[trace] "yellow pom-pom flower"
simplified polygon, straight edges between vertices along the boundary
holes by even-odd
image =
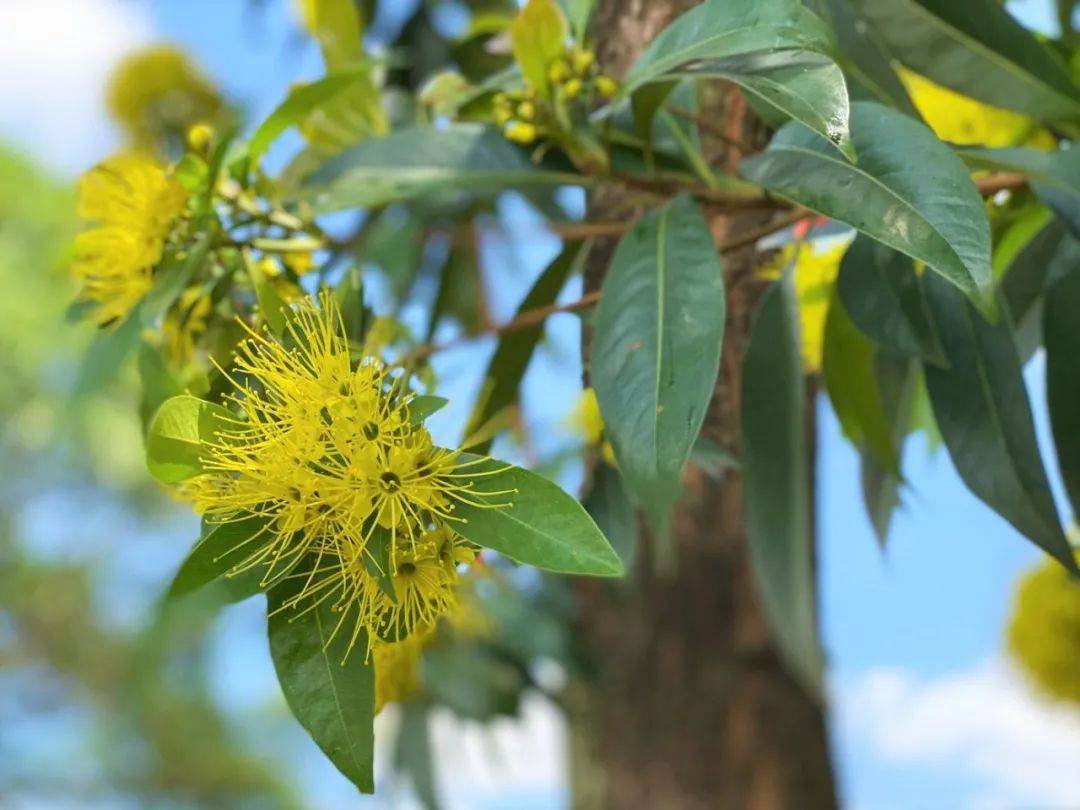
[[[78,214],[96,225],[77,236],[72,272],[82,286],[80,297],[95,304],[95,318],[101,326],[123,320],[150,289],[153,269],[161,260],[168,236],[187,205],[187,192],[165,169],[150,159],[135,155],[120,155],[109,159],[85,174],[79,184]]]
[[[1049,559],[1021,579],[1017,590],[1007,636],[1008,647],[1013,657],[1040,690],[1054,698],[1080,703],[1080,584],[1057,562]]]
[[[375,712],[379,713],[387,704],[404,702],[420,685],[420,665],[424,645],[430,636],[429,632],[413,634],[401,641],[392,643],[376,641],[372,646],[372,654],[375,672]]]
[[[333,633],[352,620],[349,649],[367,633],[394,642],[434,623],[453,606],[458,564],[467,558],[465,542],[453,532],[455,505],[465,503],[485,509],[506,506],[507,491],[475,491],[473,463],[433,444],[429,432],[409,416],[409,400],[388,368],[375,358],[352,359],[335,298],[324,293],[318,304],[305,300],[292,312],[284,341],[254,331],[236,352],[229,405],[235,417],[204,447],[203,474],[187,482],[183,491],[211,524],[260,517],[267,526],[234,572],[262,566],[264,587],[271,587],[307,557],[315,562],[301,589],[282,606],[305,609],[328,599],[342,618]]]

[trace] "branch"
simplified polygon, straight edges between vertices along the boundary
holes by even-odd
[[[980,193],[984,198],[993,196],[1002,191],[1022,189],[1028,185],[1028,179],[1022,174],[1010,172],[1004,172],[979,178],[974,181]]]

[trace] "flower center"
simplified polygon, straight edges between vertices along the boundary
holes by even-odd
[[[400,490],[402,482],[399,476],[395,472],[388,471],[380,474],[380,484],[382,489],[386,492],[392,494]]]
[[[380,428],[378,424],[372,421],[369,421],[362,426],[362,432],[365,438],[370,441],[373,441],[377,439],[380,433]]]

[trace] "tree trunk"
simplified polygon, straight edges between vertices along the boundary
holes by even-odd
[[[592,666],[587,680],[573,687],[572,787],[575,808],[596,808],[737,808],[741,810],[814,810],[836,806],[823,708],[793,680],[779,659],[753,584],[747,551],[741,478],[734,472],[719,481],[688,468],[685,495],[676,510],[673,535],[675,570],[663,574],[652,562],[655,542],[646,535],[630,580],[619,587],[582,581],[579,638]],[[763,286],[757,278],[754,248],[724,257],[728,315],[720,376],[703,434],[738,452],[740,374],[750,321]],[[596,13],[599,61],[609,73],[619,77],[670,18],[693,3],[686,0],[601,0]],[[736,91],[718,84],[702,110],[714,129],[722,126],[727,142],[762,144],[763,132]],[[717,241],[760,226],[769,214],[706,211]],[[626,201],[609,191],[590,199],[590,216],[601,220],[626,210]],[[600,244],[591,259],[586,286],[597,290],[614,246]],[[718,163],[731,171],[741,155],[729,147]]]

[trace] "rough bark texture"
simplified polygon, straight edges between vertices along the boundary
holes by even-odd
[[[687,494],[675,516],[676,571],[661,576],[649,562],[651,541],[646,537],[632,580],[618,590],[592,581],[580,584],[583,606],[579,637],[595,668],[588,683],[577,686],[572,769],[575,808],[737,808],[741,810],[815,810],[837,805],[822,708],[784,671],[755,593],[747,556],[741,480],[736,473],[719,482],[688,469]],[[723,259],[728,292],[728,316],[721,374],[703,432],[724,446],[738,450],[740,367],[751,317],[763,285],[755,277],[756,254],[750,249]],[[596,14],[599,60],[612,75],[621,76],[639,52],[674,15],[692,3],[687,0],[601,0]],[[702,112],[735,140],[761,145],[764,137],[736,91],[718,86]],[[715,239],[736,236],[767,221],[770,214],[708,211]],[[626,214],[627,201],[615,192],[600,192],[590,202],[590,217],[602,220]],[[598,289],[613,245],[600,245],[591,258],[587,286]],[[740,156],[731,148],[721,159],[731,170]]]

